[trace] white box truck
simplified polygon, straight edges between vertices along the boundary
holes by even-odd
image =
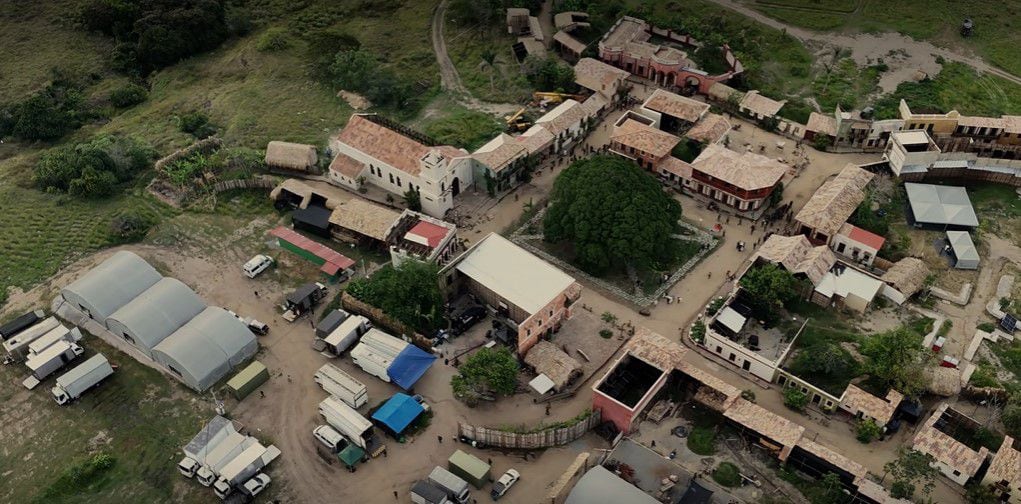
[[[10,339],[3,342],[4,349],[11,361],[16,362],[24,361],[27,356],[30,344],[50,331],[59,328],[63,328],[55,317],[50,317],[20,332]]]
[[[320,341],[323,348],[319,349],[335,357],[340,355],[358,342],[359,338],[367,332],[372,327],[370,321],[365,317],[358,315],[352,315],[345,320],[325,337]]]
[[[410,343],[392,336],[374,328],[370,328],[361,339],[358,345],[350,351],[350,355],[354,363],[366,372],[386,382],[391,381],[387,371],[394,360]]]
[[[314,375],[314,380],[328,393],[332,396],[337,397],[349,406],[356,409],[367,403],[368,399],[366,386],[342,370],[328,363],[322,366]]]
[[[236,432],[228,435],[228,437],[214,448],[210,452],[205,461],[196,473],[196,479],[202,485],[208,487],[212,485],[218,478],[222,469],[241,453],[251,446],[259,443],[254,437],[246,436]]]
[[[38,354],[30,355],[26,362],[27,367],[33,374],[22,383],[30,390],[34,389],[40,382],[84,353],[84,349],[76,343],[72,343],[63,340],[52,345]]]
[[[235,434],[236,430],[232,422],[224,417],[217,415],[199,431],[183,449],[185,456],[178,464],[178,471],[186,477],[191,478],[195,476],[200,467],[204,465],[211,454],[220,444],[229,438],[231,434]]]
[[[375,436],[371,422],[356,411],[335,397],[331,396],[323,400],[319,406],[319,412],[329,425],[333,427],[351,442],[367,451]]]
[[[467,504],[470,499],[470,492],[468,483],[464,480],[442,467],[436,466],[429,475],[428,480],[435,486],[445,491],[447,495],[450,499],[458,504]]]
[[[48,332],[29,344],[27,358],[40,353],[57,342],[64,341],[76,343],[82,339],[82,335],[76,326],[68,330],[62,326],[58,327]]]
[[[448,498],[445,491],[426,481],[418,481],[412,486],[411,493],[411,499],[414,504],[453,504]]]
[[[233,490],[259,473],[281,454],[280,450],[271,444],[269,448],[257,443],[243,451],[222,469],[219,477],[213,486],[214,492],[220,499],[226,499]]]
[[[51,393],[58,404],[63,405],[77,399],[87,390],[97,385],[103,380],[113,374],[113,369],[103,354],[97,354],[57,378],[55,386],[51,389]]]

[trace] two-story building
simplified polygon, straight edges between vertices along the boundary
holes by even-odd
[[[364,183],[372,184],[402,198],[409,189],[419,192],[423,213],[440,218],[454,206],[454,198],[474,183],[473,161],[466,151],[447,145],[441,145],[425,136],[375,114],[354,114],[341,132],[330,139],[330,147],[335,156],[329,168],[329,180],[333,183],[356,191]]]
[[[691,180],[685,187],[690,193],[726,206],[732,211],[754,218],[761,216],[774,192],[779,188],[784,178],[792,168],[788,164],[751,152],[738,153],[720,144],[711,144],[704,149],[691,164],[692,171]]]

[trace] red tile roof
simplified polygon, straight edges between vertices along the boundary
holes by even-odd
[[[354,265],[355,261],[337,252],[294,231],[285,227],[277,227],[269,232],[269,234],[294,245],[309,252],[325,261],[321,269],[321,271],[330,275],[334,275],[341,270],[347,269]]]
[[[881,249],[885,242],[885,238],[881,236],[850,224],[845,224],[845,228],[840,231],[851,239],[877,250]]]
[[[425,221],[420,221],[408,231],[408,234],[418,236],[423,238],[427,241],[429,248],[436,248],[448,234],[449,230],[441,226]]]

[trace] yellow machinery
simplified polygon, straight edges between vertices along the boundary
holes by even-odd
[[[585,100],[583,96],[571,94],[554,92],[534,92],[533,95],[534,102],[540,103],[544,101],[548,103],[552,103],[556,104],[560,103],[566,99],[573,99],[579,101]]]
[[[527,107],[523,107],[514,114],[509,116],[504,116],[509,130],[514,131],[523,131],[528,129],[533,123],[523,116]]]

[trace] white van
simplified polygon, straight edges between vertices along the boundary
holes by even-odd
[[[244,264],[243,268],[244,274],[250,278],[254,278],[275,263],[272,258],[262,254],[254,256],[254,257]]]

